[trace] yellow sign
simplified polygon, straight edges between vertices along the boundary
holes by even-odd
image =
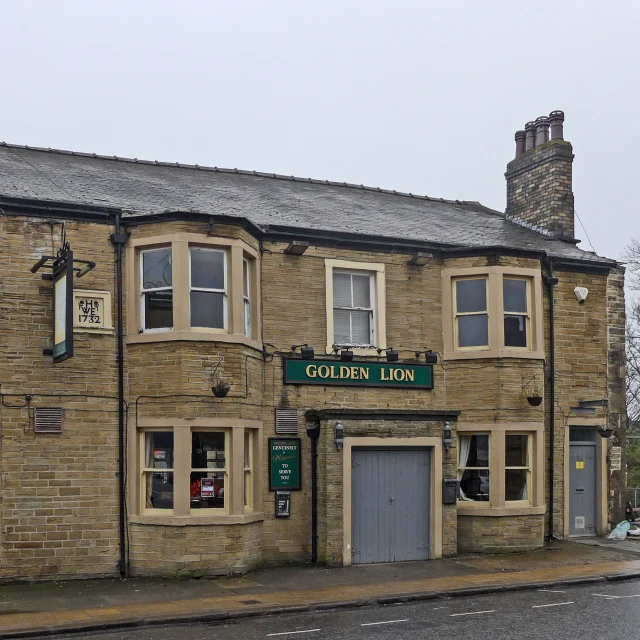
[[[583,460],[576,460],[576,465],[575,465],[577,470],[581,470],[585,469],[585,461]]]

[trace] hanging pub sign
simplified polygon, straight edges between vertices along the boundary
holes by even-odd
[[[269,491],[284,490],[290,491],[292,490],[301,490],[301,438],[275,438],[269,438]]]
[[[60,253],[53,265],[54,303],[54,334],[53,361],[58,363],[74,356],[73,336],[73,250],[67,249]]]
[[[335,360],[318,360],[284,359],[284,384],[297,384],[384,387],[398,387],[420,389],[433,389],[433,366],[426,364],[406,364],[383,362],[351,362],[347,363]]]

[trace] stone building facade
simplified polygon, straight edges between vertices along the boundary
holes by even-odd
[[[538,548],[548,536],[602,535],[624,515],[624,278],[622,266],[574,246],[571,151],[554,114],[553,140],[545,139],[546,121],[537,122],[539,133],[507,168],[507,210],[505,215],[475,203],[446,201],[347,184],[2,145],[0,149],[0,225],[6,248],[0,256],[1,422],[0,579],[74,578],[123,574],[196,576],[237,574],[261,565],[312,560],[330,565],[435,558],[463,552],[502,552]],[[73,358],[51,362],[60,344],[53,329],[63,296],[47,271],[65,245],[94,268],[73,275]]]

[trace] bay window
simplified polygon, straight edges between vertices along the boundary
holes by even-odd
[[[458,503],[458,508],[482,515],[503,515],[516,510],[523,510],[527,513],[544,513],[544,475],[543,471],[544,457],[544,426],[540,423],[493,423],[483,424],[460,425],[458,433],[458,478],[460,485]]]
[[[543,359],[544,353],[541,271],[535,268],[502,267],[443,268],[443,309],[444,359],[496,358],[509,357]]]
[[[146,426],[143,418],[137,430],[132,426],[132,435],[137,433],[137,471],[133,475],[139,479],[132,484],[131,491],[139,496],[133,501],[132,517],[138,517],[142,523],[150,518],[154,522],[174,522],[176,518],[192,519],[196,522],[205,522],[211,519],[237,518],[246,514],[257,515],[262,489],[259,475],[254,475],[261,456],[260,443],[261,423],[251,420],[238,420],[232,423],[225,419],[196,419],[168,419],[166,427]]]
[[[173,340],[212,340],[241,343],[262,348],[255,336],[260,336],[259,251],[242,240],[231,238],[217,238],[185,232],[147,238],[131,239],[127,247],[128,287],[136,295],[128,297],[127,322],[127,343]]]

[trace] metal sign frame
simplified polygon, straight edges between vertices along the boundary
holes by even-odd
[[[73,263],[73,250],[67,249],[61,253],[54,263],[53,268],[54,300],[54,333],[53,362],[58,363],[74,356],[73,329],[73,276],[74,272]]]

